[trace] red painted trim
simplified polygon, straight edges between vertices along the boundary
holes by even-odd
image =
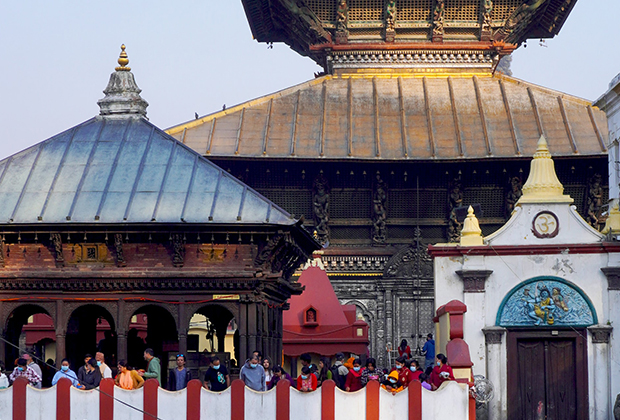
[[[380,387],[379,382],[375,381],[369,381],[366,387],[366,420],[379,420],[380,405],[379,398],[379,391]]]
[[[245,383],[241,379],[237,379],[232,382],[231,387],[231,420],[244,420],[245,410]]]
[[[290,383],[287,379],[283,379],[278,382],[276,386],[276,420],[290,420]]]
[[[70,420],[70,390],[72,383],[68,378],[63,377],[57,382],[56,389],[56,397],[57,401],[56,408],[56,420]]]
[[[463,314],[455,315],[450,314],[450,332],[449,330],[450,340],[458,338],[463,338],[464,336]]]
[[[310,45],[310,51],[319,51],[329,49],[336,51],[379,50],[403,50],[408,49],[423,50],[439,50],[454,49],[477,50],[483,51],[486,50],[498,50],[503,53],[510,52],[516,49],[517,45],[508,43],[496,44],[492,42],[484,42],[460,43],[454,42],[438,43],[425,42],[421,43],[363,43],[355,44],[351,43],[343,44],[326,43]]]
[[[497,256],[495,255],[506,256],[543,255],[558,254],[567,252],[571,254],[590,254],[620,252],[620,244],[613,243],[596,243],[594,244],[568,244],[515,246],[511,245],[500,245],[492,247],[487,245],[481,246],[469,247],[453,246],[447,247],[439,245],[429,245],[428,252],[433,258],[438,257],[458,257],[466,255]]]
[[[419,381],[415,380],[410,383],[407,389],[408,391],[408,420],[422,420],[422,387]]]
[[[201,402],[201,396],[202,382],[197,379],[193,379],[188,383],[187,388],[187,420],[200,420]]]
[[[114,410],[114,399],[113,401],[115,383],[114,385],[114,379],[109,378],[103,379],[100,383],[99,390],[100,388],[99,398],[100,420],[113,420]]]
[[[158,409],[158,393],[159,383],[155,378],[151,378],[146,380],[142,390],[144,390],[143,399],[144,420],[152,420],[157,417]]]
[[[475,399],[470,396],[468,400],[469,404],[469,420],[475,420],[476,418],[476,406]]]
[[[321,388],[321,395],[322,399],[321,408],[321,420],[335,420],[335,382],[332,380],[327,380],[322,383]]]
[[[13,420],[26,420],[26,391],[29,381],[24,377],[21,376],[16,378],[16,379],[12,386],[13,390]]]
[[[455,315],[461,315],[467,312],[467,306],[459,300],[452,300],[446,304],[439,307],[436,312],[438,318],[446,313],[450,313],[451,317]]]

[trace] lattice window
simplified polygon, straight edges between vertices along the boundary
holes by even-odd
[[[384,0],[350,0],[349,5],[349,21],[383,21]]]
[[[482,217],[487,218],[489,217],[500,218],[504,217],[504,202],[505,192],[503,188],[479,188],[464,189],[464,204],[466,205],[480,203],[483,211]]]
[[[410,336],[416,332],[417,322],[416,324],[415,319],[417,314],[415,306],[415,301],[409,300],[400,299],[399,303],[400,307],[400,326],[400,337],[397,337],[399,343],[401,339],[404,338],[411,342]]]
[[[420,317],[419,321],[420,325],[420,332],[424,337],[429,333],[435,335],[435,326],[433,321],[434,313],[434,304],[432,300],[425,300],[420,302]]]
[[[397,21],[428,21],[431,17],[431,13],[433,1],[431,0],[401,0],[397,2]]]
[[[333,22],[336,18],[337,0],[306,0],[305,2],[308,7],[314,12],[321,21]]]
[[[521,0],[495,0],[493,5],[492,20],[506,20],[510,15],[519,5],[524,2]]]
[[[258,191],[267,198],[290,213],[295,215],[295,217],[299,217],[303,215],[308,222],[312,222],[312,194],[310,190],[303,191],[287,190],[259,189]]]
[[[453,21],[479,21],[480,15],[480,2],[468,0],[446,0],[445,7],[445,19]]]
[[[371,217],[371,210],[372,202],[370,190],[352,191],[344,191],[332,190],[330,197],[330,216],[332,219],[337,218],[343,218],[347,219],[354,218],[362,218],[367,219]]]
[[[370,242],[370,227],[352,227],[334,226],[330,226],[332,239],[339,240],[365,240]]]

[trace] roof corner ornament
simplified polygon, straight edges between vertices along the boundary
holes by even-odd
[[[115,72],[111,74],[109,82],[106,88],[103,92],[106,96],[98,101],[100,108],[100,115],[105,116],[127,117],[128,116],[139,116],[146,117],[146,109],[149,104],[140,95],[141,90],[137,85],[130,67],[127,66],[129,61],[124,44],[121,47],[121,52],[117,61],[119,66],[115,68]]]
[[[527,180],[522,189],[523,194],[519,200],[518,205],[525,203],[560,203],[571,204],[574,200],[569,196],[563,194],[564,189],[556,174],[554,166],[554,162],[550,153],[545,137],[541,136],[538,142],[536,153],[534,154],[529,175]]]
[[[468,214],[464,221],[463,228],[461,232],[460,245],[463,246],[479,246],[483,245],[483,239],[482,234],[477,217],[475,216],[473,207],[469,205],[468,210]]]

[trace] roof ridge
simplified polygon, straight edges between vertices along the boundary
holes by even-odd
[[[333,79],[333,75],[324,75],[275,92],[242,102],[226,109],[209,114],[194,120],[191,120],[168,128],[164,130],[168,135],[173,135],[183,131],[185,129],[193,128],[197,126],[210,121],[216,118],[234,113],[248,106],[260,105],[267,102],[271,99],[282,97],[300,90],[305,87],[310,87],[321,83],[325,80]]]

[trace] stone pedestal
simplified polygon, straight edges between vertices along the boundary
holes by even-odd
[[[592,341],[593,353],[591,357],[593,369],[591,376],[593,379],[593,395],[590,400],[594,402],[594,419],[611,418],[611,370],[615,370],[610,365],[609,344],[612,327],[607,325],[595,325],[588,328]]]
[[[492,326],[482,329],[485,336],[486,350],[486,366],[487,378],[493,385],[495,390],[494,397],[489,403],[489,413],[488,418],[491,420],[498,420],[502,418],[502,396],[501,387],[504,381],[502,379],[502,363],[505,363],[501,357],[502,349],[502,339],[506,332],[505,328]]]

